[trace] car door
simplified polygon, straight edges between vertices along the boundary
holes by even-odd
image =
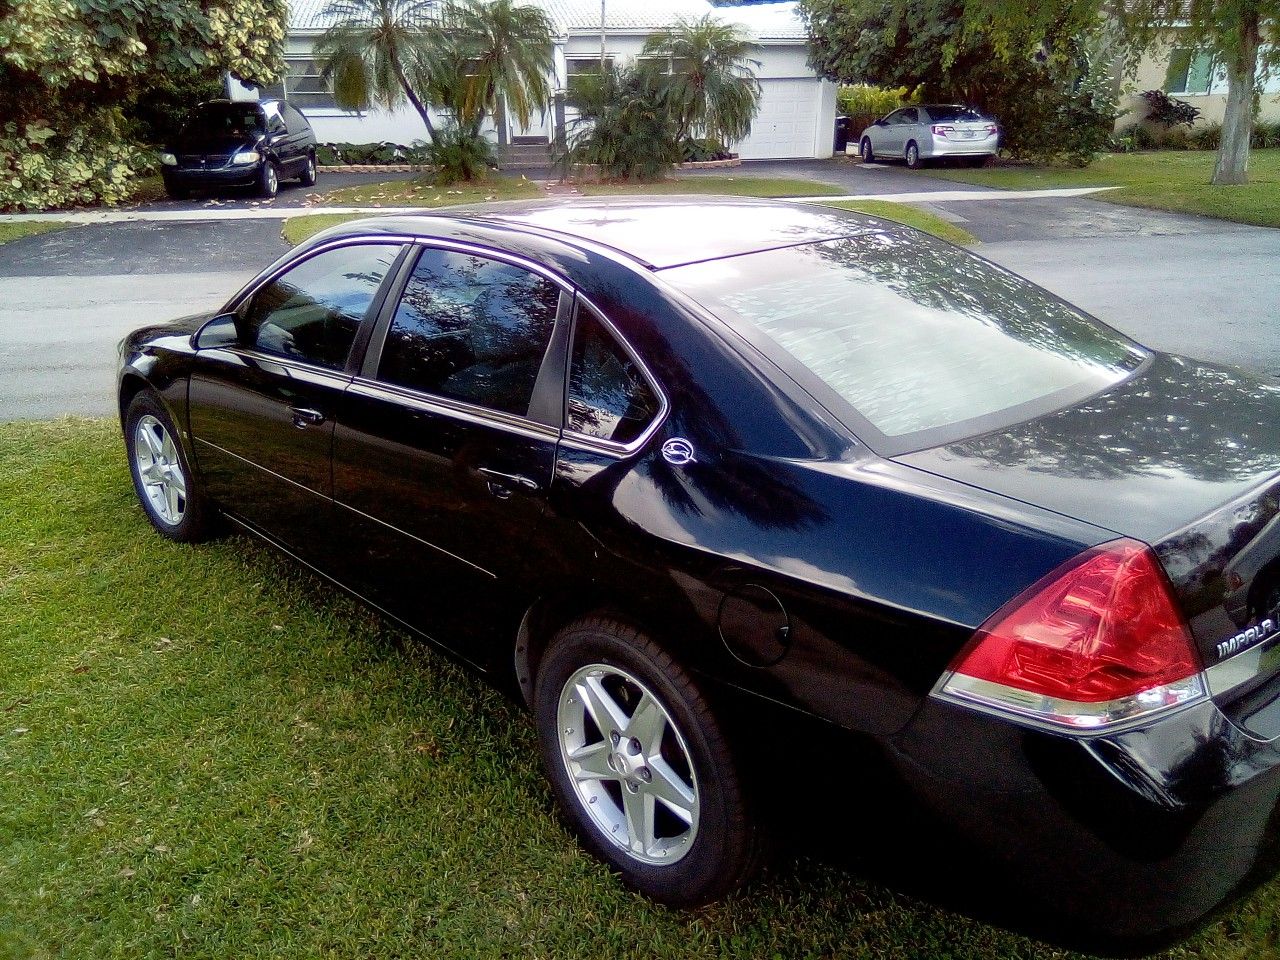
[[[211,497],[225,508],[308,559],[321,559],[331,510],[331,459],[334,415],[346,386],[352,381],[347,361],[361,324],[378,306],[380,293],[403,246],[399,243],[348,243],[321,249],[270,278],[241,302],[220,336],[217,329],[202,330],[189,383],[189,418],[197,462]]]
[[[270,153],[276,162],[281,176],[289,176],[296,172],[298,165],[298,154],[290,132],[278,105],[274,103],[265,103],[263,108],[267,123],[267,141]]]
[[[316,143],[314,132],[306,118],[290,104],[284,103],[281,108],[290,136],[291,147],[300,164],[304,163],[307,156]]]
[[[869,129],[868,133],[874,153],[888,153],[892,152],[893,133],[901,111],[899,110],[891,113]]]
[[[920,111],[916,108],[905,108],[899,112],[899,120],[894,129],[894,141],[893,152],[903,154],[909,141],[915,140],[919,146],[920,140]]]
[[[490,666],[497,634],[513,635],[540,561],[524,549],[544,519],[563,410],[563,362],[543,360],[565,336],[572,295],[540,269],[496,253],[463,246],[425,245],[406,273],[401,296],[386,305],[359,375],[344,393],[334,439],[334,495],[340,534],[346,546],[344,580],[370,600],[482,668]]]

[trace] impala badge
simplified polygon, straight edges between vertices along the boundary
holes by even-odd
[[[662,455],[667,462],[675,466],[683,466],[696,462],[694,447],[687,439],[677,437],[666,441],[661,448]]]

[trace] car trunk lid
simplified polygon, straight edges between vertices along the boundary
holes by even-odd
[[[903,463],[1045,508],[1150,543],[1161,561],[1188,622],[1205,666],[1211,668],[1254,646],[1265,646],[1280,624],[1280,450],[1280,387],[1255,380],[1239,372],[1158,353],[1141,371],[1112,388],[1072,407],[992,433],[894,458]]]

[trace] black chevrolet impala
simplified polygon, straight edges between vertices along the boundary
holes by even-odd
[[[220,311],[134,332],[121,346],[118,404],[140,503],[161,535],[190,542],[209,535],[223,518],[266,539],[402,624],[523,694],[534,717],[552,790],[584,843],[635,888],[668,904],[693,905],[725,895],[748,877],[760,851],[754,771],[764,766],[747,728],[777,718],[860,748],[870,746],[932,815],[999,857],[1027,891],[1092,931],[1138,936],[1187,926],[1259,874],[1271,849],[1280,783],[1280,390],[1232,370],[1150,351],[1022,279],[963,251],[885,222],[819,207],[738,201],[540,203],[486,212],[351,222],[313,238],[256,277]],[[841,819],[839,803],[791,792],[797,817]]]

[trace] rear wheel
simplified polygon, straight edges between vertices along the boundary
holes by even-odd
[[[907,167],[914,170],[920,168],[922,164],[918,146],[914,140],[907,144],[905,152],[905,160]]]
[[[688,674],[646,635],[609,618],[588,618],[559,631],[539,665],[534,700],[540,751],[558,802],[586,848],[619,871],[625,883],[653,899],[676,906],[697,906],[723,897],[747,880],[759,857],[758,831],[745,810],[736,768],[715,717]]]
[[[263,162],[262,168],[259,177],[259,192],[264,198],[271,199],[277,195],[279,186],[278,173],[273,162],[268,160]]]
[[[142,390],[131,400],[125,416],[124,429],[131,474],[137,496],[148,518],[157,531],[167,538],[182,542],[196,542],[207,538],[214,532],[214,519],[178,441],[177,433],[167,412],[157,396],[149,390]]]
[[[299,178],[302,185],[307,187],[314,186],[317,181],[317,167],[316,158],[314,153],[310,153],[307,157],[302,174]]]
[[[869,139],[864,137],[860,145],[860,151],[862,162],[867,164],[874,162],[874,153],[872,145]]]

